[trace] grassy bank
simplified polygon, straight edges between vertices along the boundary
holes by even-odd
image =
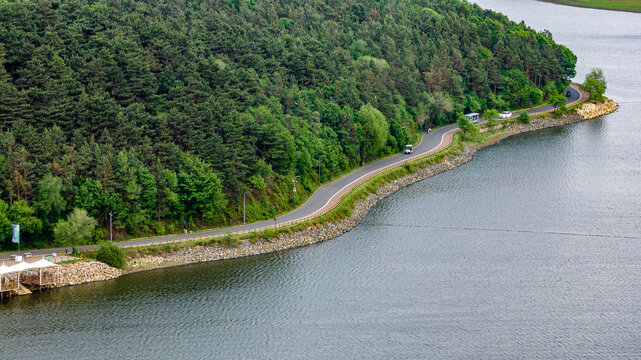
[[[542,1],[571,6],[592,8],[610,10],[624,11],[635,12],[641,12],[641,2],[638,0],[542,0]]]

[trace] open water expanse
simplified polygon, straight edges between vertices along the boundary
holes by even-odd
[[[126,359],[131,358],[150,359],[283,359],[564,358],[641,358],[641,89],[641,14],[581,9],[525,0],[478,0],[479,5],[506,13],[512,20],[523,20],[538,30],[548,29],[579,56],[578,81],[594,66],[602,67],[609,82],[608,95],[621,103],[620,111],[599,119],[508,139],[480,151],[472,163],[409,187],[382,201],[355,230],[328,242],[271,255],[134,274],[115,281],[67,288],[12,300],[0,306],[0,359]]]

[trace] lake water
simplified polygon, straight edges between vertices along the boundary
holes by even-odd
[[[264,256],[134,274],[114,281],[61,289],[12,300],[0,306],[0,359],[66,359],[93,358],[116,359],[214,359],[273,359],[542,358],[641,358],[641,122],[638,115],[641,111],[641,14],[579,9],[526,0],[485,0],[476,2],[540,30],[548,29],[579,56],[578,81],[593,67],[602,67],[608,80],[608,95],[621,103],[621,110],[600,119],[511,138],[478,152],[474,162],[409,187],[380,202],[355,230],[325,243]]]

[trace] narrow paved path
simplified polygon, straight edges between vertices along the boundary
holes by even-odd
[[[454,133],[459,129],[455,123],[436,130],[424,135],[421,141],[414,149],[413,154],[399,154],[373,162],[346,175],[322,186],[302,205],[290,212],[278,217],[276,225],[273,219],[225,228],[202,231],[189,234],[174,235],[125,241],[117,243],[120,247],[131,247],[187,241],[196,239],[259,231],[265,229],[290,225],[318,216],[330,210],[338,204],[343,197],[358,185],[378,174],[389,169],[444,149],[451,144]],[[565,90],[572,92],[566,105],[570,106],[587,99],[588,95],[579,90],[578,86],[572,84]],[[70,248],[54,248],[28,251],[34,255],[47,255],[53,253],[59,254],[65,251],[70,251]],[[552,106],[547,105],[527,110],[530,115],[553,111]],[[95,246],[80,247],[82,251],[95,248]],[[8,258],[10,254],[6,254],[1,258]],[[514,116],[518,116],[519,112],[516,112]]]

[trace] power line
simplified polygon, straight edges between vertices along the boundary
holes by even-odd
[[[402,224],[393,224],[367,221],[362,223],[363,225],[388,227],[423,228],[437,230],[455,230],[478,231],[506,232],[511,233],[534,233],[539,234],[562,235],[573,236],[596,237],[608,238],[631,239],[641,239],[641,236],[636,236],[612,234],[602,234],[582,233],[558,231],[536,230],[512,229],[492,228],[470,227],[444,226],[430,226],[424,225]]]

